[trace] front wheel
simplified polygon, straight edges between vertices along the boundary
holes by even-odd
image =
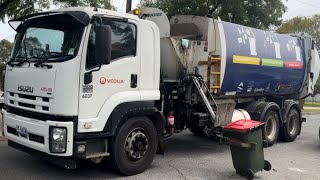
[[[141,173],[150,166],[153,160],[156,153],[157,147],[157,132],[152,122],[146,117],[135,117],[127,120],[121,127],[116,134],[109,147],[111,148],[111,161],[114,167],[121,173],[125,175],[133,175]]]
[[[278,137],[279,133],[279,118],[278,113],[274,110],[268,110],[268,111],[265,115],[263,121],[265,124],[263,131],[263,138],[268,142],[268,146],[272,146],[276,141]]]
[[[288,114],[287,119],[287,123],[285,123],[281,129],[281,139],[284,141],[289,142],[293,142],[297,137],[299,133],[301,126],[300,116],[298,111],[296,108],[292,108]]]

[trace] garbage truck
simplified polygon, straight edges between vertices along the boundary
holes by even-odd
[[[169,18],[160,9],[146,8],[124,13],[90,7],[73,7],[37,13],[11,20],[10,24],[17,32],[11,57],[7,64],[5,76],[5,106],[2,110],[5,134],[9,146],[44,158],[51,162],[70,169],[76,168],[79,158],[99,163],[104,159],[124,175],[131,175],[143,172],[152,162],[156,153],[164,153],[164,138],[187,129],[197,135],[205,134],[212,137],[220,137],[224,125],[237,120],[258,120],[264,122],[263,136],[270,146],[279,138],[288,142],[294,141],[301,131],[301,124],[305,120],[302,116],[303,99],[315,92],[315,84],[319,75],[319,57],[314,40],[306,34],[283,35],[231,23],[207,17],[179,15]]]

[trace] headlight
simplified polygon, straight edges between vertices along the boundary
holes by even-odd
[[[66,128],[58,127],[50,127],[50,143],[49,145],[51,154],[52,153],[65,153],[66,151],[67,134],[67,130]]]
[[[66,129],[64,128],[52,128],[51,131],[52,129],[52,134],[51,132],[52,137],[51,137],[53,141],[60,142],[64,142],[66,139]]]

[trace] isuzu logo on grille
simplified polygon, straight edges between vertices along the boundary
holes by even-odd
[[[33,87],[31,86],[27,86],[19,85],[18,87],[18,91],[26,92],[33,93]]]

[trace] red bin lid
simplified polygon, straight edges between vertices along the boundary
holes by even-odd
[[[258,126],[262,124],[262,122],[251,120],[239,120],[237,121],[236,121],[232,123],[230,123],[223,127],[225,128],[223,129],[238,131],[245,132],[249,131],[253,128]]]

